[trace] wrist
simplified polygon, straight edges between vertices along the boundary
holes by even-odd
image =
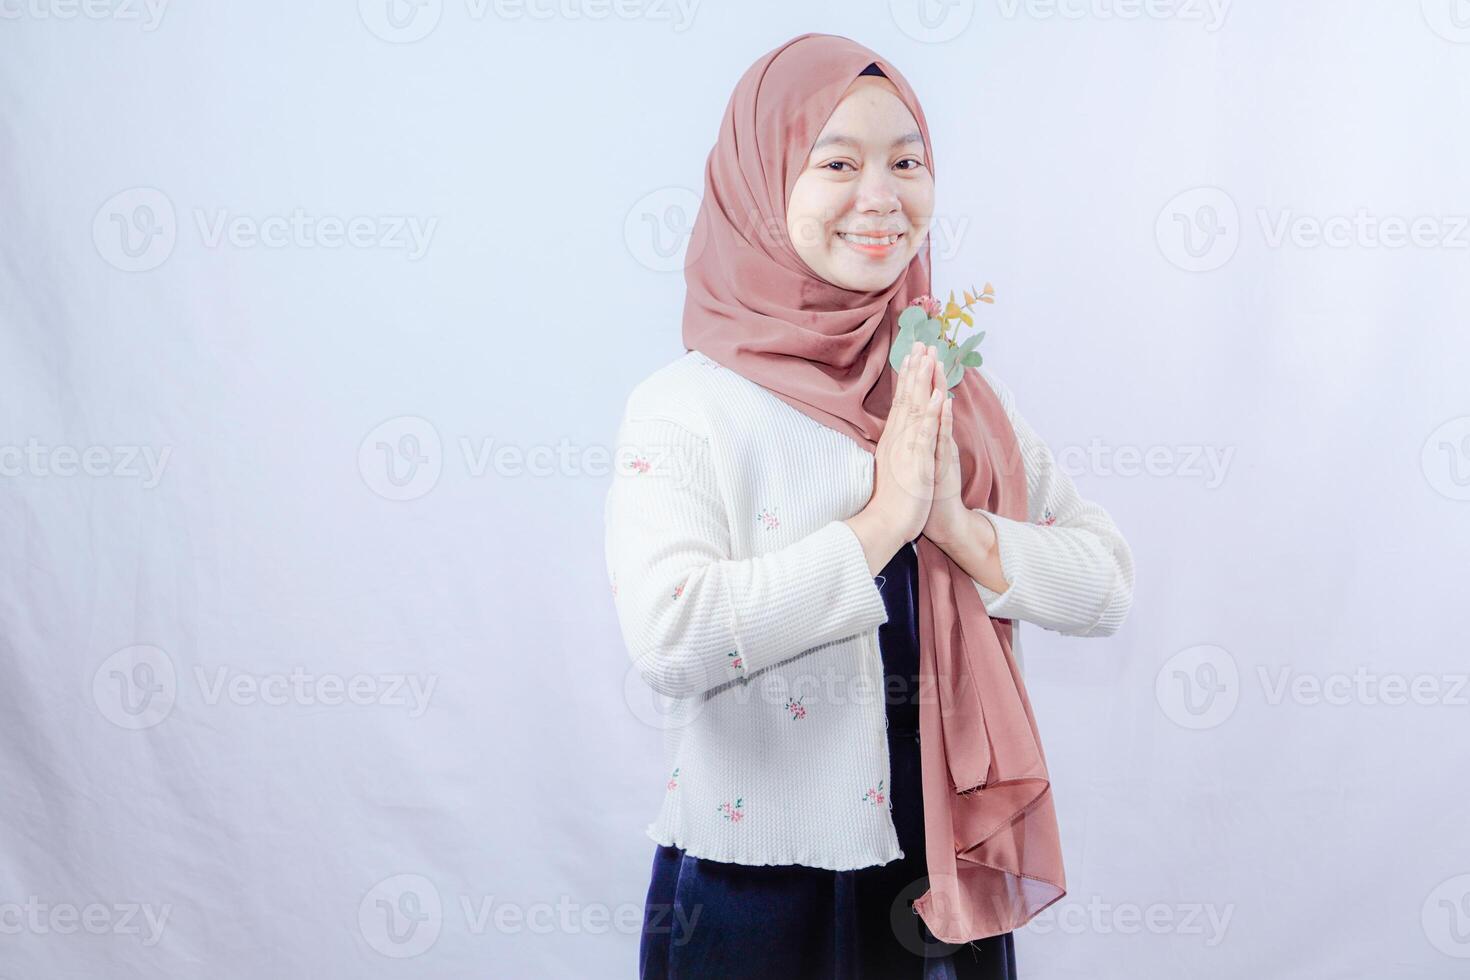
[[[959,540],[983,545],[988,540],[994,547],[994,536],[984,532],[993,530],[980,514],[965,507],[957,499],[943,504],[936,500],[923,533],[944,550]],[[983,522],[987,527],[978,527]]]
[[[846,520],[861,543],[872,574],[876,576],[905,542],[899,540],[899,536],[888,530],[890,524],[882,520],[869,508],[865,508]]]

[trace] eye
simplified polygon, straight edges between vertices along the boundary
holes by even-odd
[[[834,165],[850,165],[849,161],[841,160],[834,160],[822,165],[822,169],[827,169]]]
[[[916,158],[906,158],[902,160],[898,163],[909,163],[913,165],[904,169],[908,170],[915,170],[923,166],[922,162]]]

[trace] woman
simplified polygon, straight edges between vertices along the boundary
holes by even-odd
[[[608,570],[623,636],[642,679],[671,700],[662,809],[647,831],[656,848],[640,952],[643,977],[1016,977],[1012,931],[1066,893],[1045,759],[1012,643],[1015,620],[1082,637],[1115,633],[1130,610],[1134,572],[1128,547],[1103,508],[1082,499],[993,374],[970,368],[950,392],[933,350],[918,342],[896,372],[888,361],[899,311],[930,290],[927,234],[935,194],[928,124],[908,83],[887,61],[845,37],[805,33],[761,57],[737,83],[706,169],[705,192],[686,258],[685,354],[641,381],[629,397],[619,431],[616,475],[606,501]]]

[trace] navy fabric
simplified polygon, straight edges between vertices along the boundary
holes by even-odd
[[[849,980],[951,978],[955,980],[1016,980],[1012,933],[965,944],[948,944],[935,939],[909,904],[927,888],[920,772],[918,682],[918,565],[915,550],[906,543],[876,578],[890,618],[879,628],[891,764],[891,811],[904,858],[879,866],[841,872],[795,865],[748,866],[697,858],[673,846],[656,846],[640,944],[640,976],[645,980],[682,980],[792,976]]]

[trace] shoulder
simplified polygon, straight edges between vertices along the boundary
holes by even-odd
[[[708,359],[697,351],[687,351],[681,355],[655,369],[633,386],[625,401],[624,418],[628,420],[645,420],[656,419],[674,422],[700,434],[705,434],[702,389],[702,382],[710,371],[704,363]]]
[[[687,351],[650,373],[629,392],[623,413],[626,419],[657,419],[675,423],[702,436],[709,436],[711,427],[735,404],[743,404],[759,386],[707,356],[703,351]]]
[[[627,399],[625,417],[639,419],[660,419],[679,424],[696,434],[708,438],[713,433],[729,434],[735,428],[761,426],[773,410],[779,411],[784,405],[776,396],[739,373],[720,364],[698,350],[689,350],[655,370],[635,385]]]

